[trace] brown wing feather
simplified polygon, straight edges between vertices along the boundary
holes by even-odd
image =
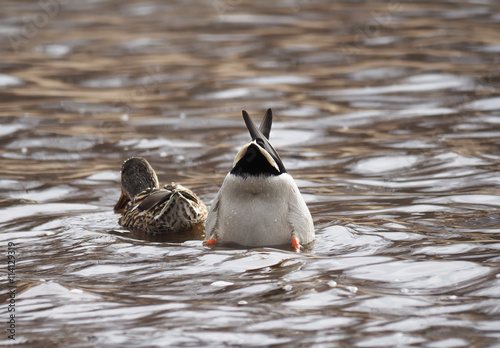
[[[148,195],[139,205],[138,210],[143,211],[148,210],[164,202],[169,199],[172,194],[172,191],[164,189],[161,189]],[[137,199],[139,197],[136,197],[136,201]]]

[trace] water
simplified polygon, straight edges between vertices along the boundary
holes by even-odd
[[[332,347],[500,347],[500,148],[499,37],[500,7],[496,1],[375,1],[364,3],[316,1],[115,1],[55,2],[44,10],[40,2],[19,1],[3,2],[0,23],[0,157],[0,238],[2,242],[2,345],[9,345],[7,252],[9,241],[16,253],[15,342],[18,346],[101,347],[219,346]],[[119,167],[130,155],[147,157],[163,182],[177,181],[193,189],[210,205],[238,149],[249,138],[240,115],[244,108],[258,121],[271,106],[276,116],[271,139],[302,191],[315,221],[317,240],[311,252],[299,254],[278,249],[212,249],[202,246],[203,234],[197,233],[176,242],[145,238],[121,229],[112,208],[119,195]]]

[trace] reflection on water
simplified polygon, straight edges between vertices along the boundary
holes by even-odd
[[[498,175],[500,123],[498,5],[495,1],[430,2],[378,1],[359,3],[319,1],[151,1],[54,2],[49,10],[41,5],[50,2],[6,1],[0,20],[0,122],[0,207],[0,240],[16,244],[17,327],[16,340],[30,346],[358,346],[494,347],[500,338],[500,180]],[[212,202],[239,146],[249,138],[240,116],[241,108],[259,113],[271,106],[277,115],[272,138],[286,165],[297,180],[315,220],[317,239],[312,251],[300,254],[274,249],[212,249],[201,246],[202,230],[179,240],[157,240],[121,229],[112,208],[120,193],[118,171],[123,160],[131,156],[145,156],[165,181],[178,181],[195,190],[206,203]],[[0,297],[5,305],[9,294],[2,290]],[[4,269],[1,289],[9,280]],[[2,344],[11,342],[3,329]]]

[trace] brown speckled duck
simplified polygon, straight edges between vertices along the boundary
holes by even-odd
[[[202,200],[192,191],[181,185],[174,183],[160,187],[157,175],[146,159],[139,157],[132,157],[123,163],[121,171],[121,179],[122,193],[114,208],[115,213],[123,214],[118,221],[120,225],[130,230],[143,231],[150,234],[177,233],[190,229],[195,225],[203,222],[207,219],[208,210]]]

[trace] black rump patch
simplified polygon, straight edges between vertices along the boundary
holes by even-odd
[[[261,152],[257,145],[251,144],[247,149],[245,155],[239,160],[231,171],[231,174],[243,177],[256,176],[277,176],[281,174],[275,167],[271,165],[266,158]]]

